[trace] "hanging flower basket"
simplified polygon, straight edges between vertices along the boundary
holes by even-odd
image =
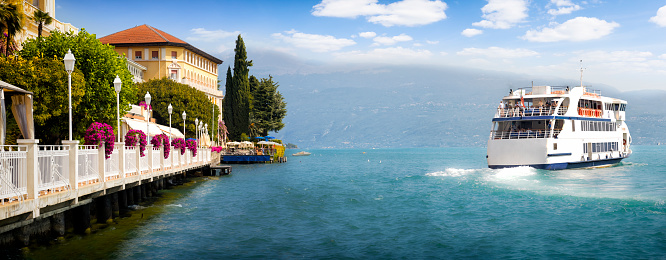
[[[132,130],[128,131],[125,137],[125,145],[128,146],[135,146],[138,144],[140,148],[140,156],[143,157],[145,156],[145,151],[147,143],[146,139],[146,135],[140,130]]]
[[[103,142],[105,142],[105,159],[111,158],[110,157],[113,152],[115,135],[114,134],[113,129],[109,124],[103,123],[94,122],[90,126],[86,131],[84,138],[84,145],[99,145]]]
[[[164,134],[161,134],[154,136],[151,141],[152,145],[157,147],[162,146],[164,147],[164,158],[166,159],[169,157],[170,153],[170,142],[168,137]]]
[[[182,138],[177,138],[172,141],[172,145],[174,148],[175,149],[180,149],[180,153],[182,156],[185,152],[186,145],[185,144],[185,140]]]
[[[187,139],[185,143],[187,148],[191,151],[193,152],[193,156],[196,156],[197,152],[197,141],[195,139],[189,138],[191,139]]]

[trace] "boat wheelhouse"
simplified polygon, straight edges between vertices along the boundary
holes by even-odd
[[[606,166],[616,164],[631,154],[631,136],[627,127],[625,113],[627,102],[623,100],[602,96],[598,90],[592,90],[582,86],[575,87],[533,86],[534,87],[510,91],[508,96],[503,97],[493,119],[487,150],[487,159],[489,168],[499,168],[523,166],[545,169],[559,169]]]

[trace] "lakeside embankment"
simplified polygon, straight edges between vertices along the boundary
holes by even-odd
[[[163,189],[135,205],[130,206],[130,210],[125,214],[113,219],[112,223],[97,223],[91,220],[91,234],[77,234],[73,232],[72,228],[68,228],[67,233],[64,237],[50,240],[42,240],[26,248],[19,248],[7,249],[3,254],[5,259],[19,259],[23,258],[30,259],[105,259],[110,258],[117,249],[118,245],[127,240],[144,225],[165,211],[167,207],[179,207],[172,203],[189,194],[198,186],[206,181],[219,179],[219,177],[193,177],[181,179],[181,182]]]

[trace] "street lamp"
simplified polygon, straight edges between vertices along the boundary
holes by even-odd
[[[195,134],[196,132],[195,136],[197,143],[198,141],[198,137],[199,139],[198,133],[199,135],[198,130],[199,130],[198,127],[199,122],[198,118],[195,118],[195,132],[196,130]]]
[[[203,120],[199,122],[199,130],[200,134],[199,135],[201,140],[202,133],[201,132],[203,128]],[[199,145],[202,143],[199,141],[198,144]]]
[[[169,121],[169,127],[170,127],[169,131],[170,137],[169,135],[170,140],[172,138],[171,127],[172,126],[171,123],[171,117],[173,109],[172,105],[170,104],[168,105]]]
[[[144,97],[147,108],[146,107],[147,111],[147,131],[146,135],[149,142],[150,140],[149,128],[150,114],[150,110],[151,96],[148,91]]]
[[[119,117],[119,92],[121,91],[121,87],[122,83],[120,78],[119,78],[117,74],[113,82],[115,91],[117,95],[117,115],[118,137],[118,142],[121,142],[120,138],[121,134],[120,122]]]
[[[185,132],[186,128],[185,127],[186,113],[184,110],[182,114],[183,122],[183,133],[185,139]]]
[[[75,58],[73,54],[72,54],[70,49],[64,58],[65,68],[68,74],[68,88],[69,110],[69,141],[72,141],[72,113],[71,92],[71,74],[73,71],[75,62]]]

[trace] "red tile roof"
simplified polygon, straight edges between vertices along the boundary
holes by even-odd
[[[144,46],[179,46],[190,50],[220,65],[223,61],[209,54],[204,52],[199,49],[180,39],[156,28],[155,28],[145,24],[99,38],[101,43],[121,47]]]
[[[169,34],[145,24],[108,35],[99,39],[103,44],[109,44],[113,45],[118,44],[126,44],[149,43],[170,43],[168,42],[187,44],[186,42],[179,39]]]

